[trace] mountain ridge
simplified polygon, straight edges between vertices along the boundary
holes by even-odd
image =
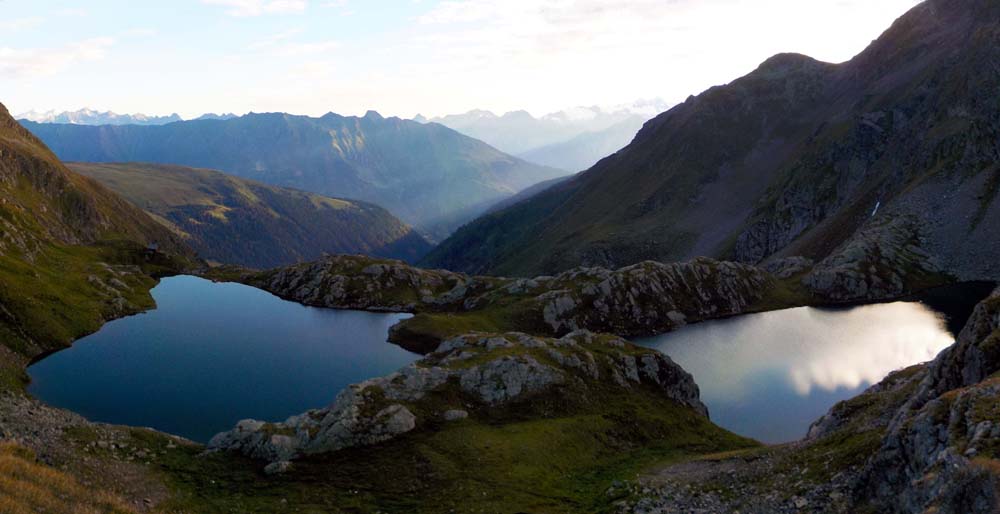
[[[618,124],[628,121],[637,125],[668,109],[669,105],[661,99],[635,101],[631,104],[603,108],[598,106],[579,107],[548,113],[537,118],[524,110],[510,111],[499,115],[487,110],[475,109],[462,114],[453,114],[429,119],[419,115],[414,118],[422,123],[438,123],[485,142],[507,153],[524,157],[532,152],[543,151],[546,147],[568,143],[576,137],[589,133],[601,133]],[[580,149],[581,155],[573,155],[569,158],[551,159],[544,163],[569,171],[578,171],[579,160],[589,161],[598,159],[593,153]],[[618,148],[625,145],[634,134],[616,135],[611,142],[604,145]]]
[[[557,170],[528,163],[438,124],[424,125],[397,118],[385,118],[372,111],[361,117],[347,117],[329,113],[319,118],[278,113],[251,114],[227,120],[186,121],[157,126],[89,126],[25,123],[28,128],[38,134],[60,157],[72,162],[146,162],[208,168],[282,187],[289,187],[328,196],[360,200],[384,206],[395,215],[434,237],[442,237],[493,204],[535,183],[563,174]]]
[[[577,265],[619,266],[646,259],[673,261],[700,255],[754,262],[800,255],[820,261],[847,247],[863,227],[894,217],[916,216],[920,243],[945,272],[967,279],[995,277],[1000,271],[986,260],[987,248],[997,248],[994,193],[996,152],[988,143],[997,132],[997,109],[980,95],[1000,83],[989,63],[996,58],[996,5],[976,0],[930,0],[912,9],[852,61],[834,65],[796,54],[779,54],[765,61],[757,70],[726,85],[714,87],[646,123],[631,144],[568,182],[499,213],[492,213],[465,226],[428,257],[425,263],[464,271],[509,274],[551,273]],[[957,194],[958,201],[942,203],[941,198]],[[948,234],[969,233],[975,237],[961,239]],[[482,241],[488,250],[472,249]]]

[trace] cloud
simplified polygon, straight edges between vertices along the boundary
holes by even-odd
[[[276,33],[266,37],[249,45],[249,49],[255,49],[272,48],[281,42],[292,38],[302,33],[303,31],[300,27],[291,29]]]
[[[333,40],[325,40],[306,42],[300,42],[290,41],[304,31],[298,28],[294,28],[273,34],[249,45],[248,49],[261,51],[270,55],[281,57],[292,57],[321,54],[331,52],[341,47],[340,42]]]
[[[349,0],[329,0],[320,5],[324,7],[330,9],[338,10],[340,16],[350,16],[356,13],[355,11],[349,8]]]
[[[21,18],[5,21],[0,21],[0,31],[7,31],[9,32],[32,29],[37,27],[43,23],[44,19],[38,16],[34,17]]]
[[[521,65],[544,65],[544,61],[558,61],[567,56],[590,54],[591,59],[613,52],[633,51],[660,46],[670,38],[668,34],[677,29],[677,21],[690,9],[689,2],[654,0],[633,0],[612,2],[605,0],[554,0],[550,2],[538,2],[531,0],[446,0],[416,19],[418,24],[431,30],[420,39],[424,43],[449,49],[449,58],[484,63],[505,59],[514,60]],[[715,0],[714,4],[724,4],[731,0]]]
[[[228,15],[238,17],[248,17],[259,16],[265,14],[290,14],[301,13],[305,11],[308,4],[307,0],[202,0],[204,4],[224,6],[229,8],[226,12]]]
[[[54,75],[76,63],[101,60],[106,56],[107,51],[115,42],[114,38],[102,37],[89,39],[69,44],[61,48],[49,49],[17,49],[6,47],[0,47],[0,76],[15,78],[27,78]]]
[[[274,55],[285,57],[290,57],[321,54],[332,52],[341,46],[339,41],[329,40],[312,42],[302,43],[291,43],[279,46],[273,51]]]
[[[930,360],[954,342],[954,337],[947,332],[943,318],[920,303],[895,303],[858,307],[848,311],[829,311],[801,308],[759,314],[708,325],[695,325],[659,338],[666,346],[659,347],[695,376],[702,388],[703,397],[722,398],[732,402],[738,401],[765,380],[779,379],[799,396],[807,396],[816,391],[832,392],[843,389],[853,389],[878,382],[892,371]],[[739,362],[740,366],[719,366],[720,358],[727,362]]]

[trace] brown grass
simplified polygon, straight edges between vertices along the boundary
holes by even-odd
[[[988,472],[994,476],[1000,478],[1000,460],[986,457],[977,457],[972,460],[974,465]]]
[[[123,500],[109,493],[95,490],[85,486],[69,475],[37,462],[33,452],[19,445],[8,442],[0,442],[0,514],[25,514],[43,512],[50,514],[80,514],[129,513],[134,512]]]

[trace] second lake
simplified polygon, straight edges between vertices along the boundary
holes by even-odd
[[[700,323],[666,334],[636,341],[664,353],[693,375],[713,422],[736,433],[767,443],[789,442],[804,437],[811,423],[827,412],[837,402],[854,397],[895,370],[931,360],[955,340],[948,330],[945,317],[921,303],[900,302],[838,309],[797,308]]]

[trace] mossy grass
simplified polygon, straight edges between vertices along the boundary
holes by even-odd
[[[3,306],[4,323],[0,327],[5,348],[20,358],[4,360],[4,365],[0,365],[0,387],[4,390],[21,390],[27,382],[22,368],[29,360],[67,346],[77,339],[95,331],[108,319],[135,313],[156,307],[149,291],[156,283],[157,277],[175,273],[191,264],[188,260],[150,251],[135,243],[124,241],[104,241],[93,245],[77,246],[49,244],[44,246],[29,260],[17,254],[0,255],[0,302]]]
[[[298,512],[598,512],[610,509],[610,498],[604,494],[614,481],[634,479],[638,473],[654,465],[704,454],[755,447],[757,443],[722,430],[691,410],[644,390],[625,395],[610,388],[592,393],[584,407],[574,406],[572,415],[559,410],[560,398],[532,400],[531,405],[551,404],[548,417],[513,407],[455,422],[442,423],[375,447],[350,449],[296,461],[292,473],[274,478],[261,474],[261,464],[230,454],[200,455],[197,448],[178,447],[161,460],[158,468],[176,494],[163,508],[168,511],[196,508],[200,512],[268,512],[294,505]],[[455,399],[442,400],[442,407]]]

